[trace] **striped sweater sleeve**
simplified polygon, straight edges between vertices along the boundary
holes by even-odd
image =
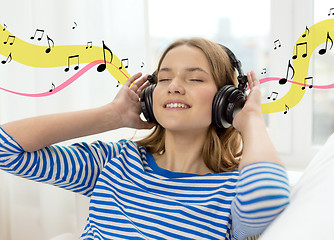
[[[260,162],[247,165],[241,170],[236,189],[236,196],[232,203],[231,209],[233,233],[234,239],[240,239],[262,233],[266,228],[285,208],[289,202],[289,185],[286,171],[284,167],[278,164],[267,162]]]
[[[108,144],[98,141],[91,144],[83,143],[78,143],[67,147],[54,145],[39,150],[34,152],[25,152],[23,148],[0,127],[0,169],[4,170],[15,175],[35,181],[48,183],[83,195],[90,196],[92,192],[98,177],[104,166],[108,160],[119,154],[122,143]]]

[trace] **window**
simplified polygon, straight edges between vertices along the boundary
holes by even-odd
[[[171,43],[178,38],[191,37],[203,37],[222,44],[230,48],[242,63],[244,72],[256,70],[260,75],[268,60],[266,56],[269,47],[267,41],[269,36],[270,20],[270,1],[264,0],[249,1],[245,0],[240,1],[218,0],[209,0],[205,1],[193,0],[182,0],[184,1],[172,0],[168,1],[162,0],[148,0],[149,23],[150,43],[150,53],[152,53],[150,66],[156,67],[163,50]]]
[[[312,138],[313,144],[318,145],[324,144],[327,139],[334,131],[334,98],[333,89],[316,89],[313,94],[313,124],[312,128],[313,132],[313,136]],[[334,59],[334,51],[327,51],[325,55],[314,54],[314,63],[313,68],[314,78],[315,84],[323,86],[333,84],[334,82],[332,77],[334,74],[334,70],[332,66]],[[333,17],[333,1],[327,0],[322,0],[320,5],[319,1],[314,1],[314,23],[317,23],[326,19]],[[330,40],[328,42],[328,47],[332,46]],[[334,35],[330,37],[334,40]],[[324,43],[322,47],[325,47],[325,43]]]

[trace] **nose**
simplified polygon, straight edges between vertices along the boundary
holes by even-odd
[[[181,79],[177,78],[174,78],[170,83],[169,87],[168,88],[168,93],[171,94],[179,94],[184,95],[185,93],[185,89]]]

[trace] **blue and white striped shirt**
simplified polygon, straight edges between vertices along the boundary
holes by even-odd
[[[155,162],[151,154],[131,141],[122,140],[116,143],[106,143],[98,141],[91,144],[79,143],[67,147],[54,145],[47,147],[35,152],[27,152],[0,127],[0,169],[28,179],[51,184],[90,197],[89,216],[81,239],[242,239],[246,237],[261,233],[287,205],[289,200],[289,187],[285,168],[277,164],[266,162],[256,163],[245,166],[239,175],[238,171],[213,174],[199,175],[187,173],[173,172],[160,168]]]

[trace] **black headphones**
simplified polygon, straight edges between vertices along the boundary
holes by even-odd
[[[244,105],[246,100],[246,96],[245,91],[247,87],[247,76],[243,74],[241,67],[241,63],[235,56],[231,50],[221,44],[217,44],[222,47],[228,55],[232,65],[238,72],[238,88],[234,85],[226,85],[219,89],[216,94],[213,100],[212,109],[212,122],[216,127],[221,128],[226,128],[230,127],[236,114],[241,110]],[[153,92],[156,85],[156,74],[155,72],[147,77],[150,84],[147,88],[143,90],[140,100],[141,109],[145,117],[148,122],[152,122],[158,124],[153,113]]]

